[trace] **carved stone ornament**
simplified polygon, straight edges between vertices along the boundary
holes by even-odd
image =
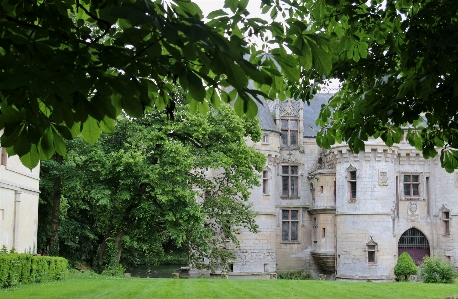
[[[357,170],[351,163],[350,165],[347,169],[346,168],[347,172],[353,171],[357,171]]]
[[[417,212],[418,208],[418,206],[416,202],[409,202],[408,208],[411,213],[414,214]]]
[[[382,186],[388,186],[388,175],[387,171],[379,171],[379,185]]]
[[[280,117],[300,117],[299,112],[302,102],[294,100],[289,99],[286,101],[279,102]]]

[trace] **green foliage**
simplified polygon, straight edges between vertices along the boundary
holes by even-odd
[[[302,4],[295,9],[285,10],[279,1],[263,1],[265,8],[262,12],[274,18],[281,13],[285,21],[279,22],[250,17],[245,5],[239,5],[237,1],[226,1],[227,12],[217,11],[210,14],[211,20],[204,20],[200,8],[192,2],[176,0],[168,1],[95,0],[90,2],[72,1],[46,3],[27,1],[2,2],[0,17],[0,98],[4,104],[0,109],[0,129],[5,129],[0,141],[10,155],[17,154],[25,165],[32,168],[42,159],[48,159],[56,153],[66,155],[65,141],[80,136],[92,145],[104,131],[113,131],[113,124],[122,111],[135,118],[140,118],[150,107],[161,111],[165,109],[171,114],[175,106],[173,92],[177,84],[186,91],[191,111],[207,112],[210,105],[216,107],[221,102],[236,100],[236,112],[256,116],[257,107],[254,101],[260,96],[275,98],[295,97],[307,100],[311,98],[311,74],[320,78],[331,71],[332,61],[328,40],[321,34],[308,28],[309,8]],[[255,48],[253,35],[262,40],[263,49]],[[248,87],[249,77],[257,84],[257,90]],[[235,92],[226,92],[225,86],[232,86]],[[359,52],[365,52],[361,43]]]
[[[117,267],[111,268],[112,267],[103,270],[101,274],[102,275],[106,276],[110,276],[123,277],[126,270],[122,265],[118,265]]]
[[[168,251],[170,252],[165,252],[164,254],[158,261],[159,264],[170,265],[184,265],[189,264],[189,254],[185,251]]]
[[[26,284],[40,282],[61,280],[65,279],[67,276],[68,263],[66,259],[58,257],[35,256],[28,254],[19,254],[13,253],[11,254],[4,254],[0,255],[0,288],[5,288],[22,284]]]
[[[396,265],[394,269],[394,273],[396,278],[396,281],[410,281],[409,276],[412,275],[417,275],[418,273],[418,269],[410,255],[406,252],[403,252],[399,257]]]
[[[68,154],[61,166],[53,160],[42,162],[40,208],[39,250],[44,250],[50,237],[52,197],[56,174],[62,177],[61,219],[59,253],[77,263],[81,261],[101,271],[107,266],[116,268],[120,261],[125,265],[137,263],[139,258],[145,258],[151,264],[158,263],[164,251],[164,244],[172,244],[174,249],[189,252],[191,261],[197,264],[206,258],[215,266],[226,263],[233,254],[222,247],[229,238],[235,243],[238,231],[242,226],[252,231],[258,230],[249,201],[250,188],[259,184],[259,173],[265,164],[265,157],[246,145],[245,137],[257,141],[261,136],[258,120],[237,116],[229,105],[221,103],[219,108],[212,108],[205,114],[189,112],[188,106],[176,107],[175,121],[169,121],[166,114],[153,112],[141,119],[133,119],[123,116],[119,118],[113,134],[105,134],[91,147],[78,138],[68,143]],[[212,177],[207,177],[201,169],[210,168],[217,170]]]
[[[3,245],[1,249],[0,250],[0,254],[8,254],[9,253],[7,248],[6,245]]]
[[[320,1],[311,21],[315,30],[324,30],[329,37],[337,42],[332,71],[330,77],[339,79],[342,84],[342,88],[321,111],[320,117],[317,122],[322,128],[317,140],[321,146],[328,148],[336,141],[345,140],[354,152],[364,149],[364,142],[372,136],[379,137],[389,146],[400,141],[401,136],[405,133],[410,144],[423,152],[424,158],[435,157],[441,149],[440,162],[447,172],[451,172],[458,167],[458,141],[457,134],[458,124],[455,120],[458,107],[458,92],[456,58],[458,47],[454,40],[458,38],[458,2],[454,0],[437,1],[433,0],[407,1],[391,1],[383,5],[381,1],[358,2],[346,1]]]
[[[458,276],[458,272],[452,264],[447,262],[438,256],[433,258],[426,256],[420,266],[420,275],[424,283],[453,283]]]
[[[313,275],[309,271],[295,270],[291,270],[289,271],[279,271],[277,272],[278,276],[278,279],[293,280],[312,280],[314,279]]]

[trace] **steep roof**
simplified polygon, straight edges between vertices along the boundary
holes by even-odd
[[[304,137],[316,137],[320,127],[316,125],[316,121],[319,115],[320,110],[322,104],[327,104],[330,98],[332,97],[333,93],[319,93],[314,96],[314,98],[310,101],[310,105],[308,105],[305,102],[303,108],[304,130]]]
[[[261,103],[255,100],[256,103],[258,107],[258,115],[257,115],[260,120],[260,125],[262,129],[263,130],[267,131],[280,132],[275,124],[273,116],[271,111],[267,103],[264,99],[264,98],[260,97],[261,99]]]

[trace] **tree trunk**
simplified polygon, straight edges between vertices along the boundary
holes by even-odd
[[[103,266],[104,262],[103,263],[103,258],[105,251],[105,250],[107,246],[107,240],[111,234],[111,227],[110,229],[106,235],[106,237],[104,237],[102,242],[99,247],[98,254],[98,264],[99,266]]]
[[[58,230],[60,225],[60,203],[62,192],[62,178],[60,172],[54,179],[54,190],[52,199],[53,199],[52,213],[51,218],[51,235],[49,247],[49,255],[55,256],[59,255],[59,234]],[[62,165],[63,159],[62,155],[56,154],[55,161],[60,165]]]
[[[115,238],[115,246],[117,249],[117,264],[119,267],[120,261],[120,260],[122,249],[122,238],[125,236],[125,232],[123,231],[119,232],[118,232]]]

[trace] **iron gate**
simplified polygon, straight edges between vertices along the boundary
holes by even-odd
[[[410,228],[402,234],[399,240],[398,245],[398,256],[404,252],[407,252],[412,258],[416,265],[420,264],[425,256],[430,255],[430,250],[429,243],[426,237],[422,232],[415,228]]]

